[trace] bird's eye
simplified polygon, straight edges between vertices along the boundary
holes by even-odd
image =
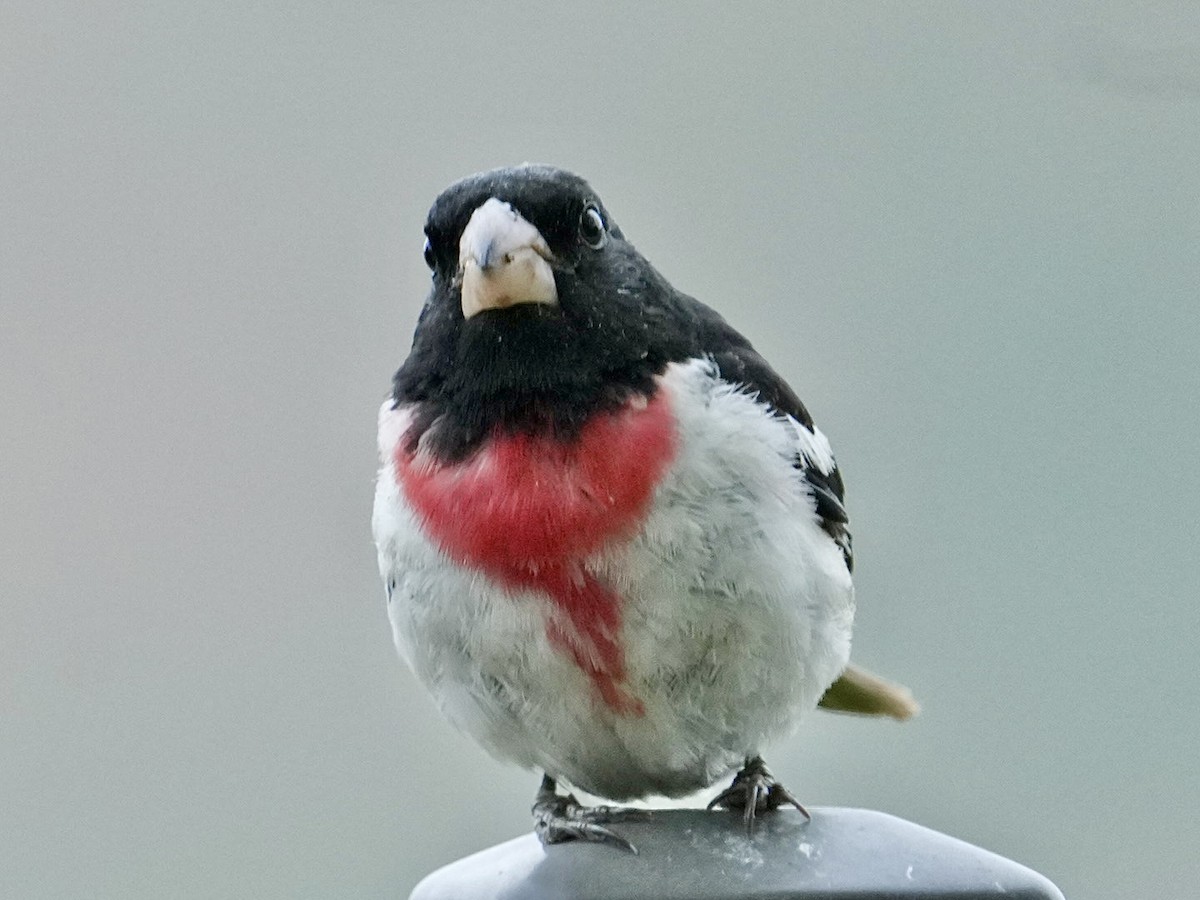
[[[593,249],[600,249],[603,245],[607,236],[605,221],[596,206],[589,204],[582,212],[579,225],[579,234],[584,243]]]
[[[436,262],[436,258],[430,239],[426,237],[423,251],[424,259],[429,268],[434,269]]]

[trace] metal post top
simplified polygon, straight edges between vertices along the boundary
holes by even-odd
[[[1014,862],[954,838],[877,811],[840,808],[814,808],[811,823],[797,811],[782,809],[761,817],[752,836],[746,836],[739,813],[696,810],[657,810],[646,821],[622,822],[617,828],[639,848],[637,856],[606,846],[574,842],[544,848],[532,834],[508,841],[450,864],[426,877],[411,894],[411,900],[551,900],[555,898],[593,898],[597,900],[683,900],[815,900],[821,898],[848,900],[935,898],[950,900],[1005,895],[1006,900],[1062,900],[1062,893],[1045,877]]]

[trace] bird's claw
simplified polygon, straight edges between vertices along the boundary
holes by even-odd
[[[809,821],[812,817],[805,807],[783,786],[776,782],[761,758],[756,756],[748,760],[745,765],[736,775],[730,787],[724,790],[707,805],[710,810],[718,806],[730,809],[743,809],[744,822],[748,833],[753,833],[757,813],[773,810],[784,804],[794,805]]]
[[[538,793],[532,809],[535,834],[544,845],[577,840],[614,846],[636,855],[638,851],[632,843],[605,826],[614,822],[645,820],[650,814],[644,810],[604,806],[590,807],[582,806],[572,793],[564,797],[557,794],[554,780],[546,776]]]

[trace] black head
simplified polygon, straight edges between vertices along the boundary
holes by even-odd
[[[449,187],[436,199],[426,222],[426,259],[432,271],[432,288],[419,320],[410,356],[394,378],[394,402],[419,404],[418,421],[408,437],[414,441],[429,430],[428,443],[442,457],[462,457],[496,429],[549,431],[569,437],[595,410],[618,407],[634,393],[652,394],[655,378],[671,360],[684,358],[696,349],[696,303],[680,294],[627,242],[595,191],[580,176],[547,166],[521,166],[474,175]],[[479,285],[509,278],[494,273],[511,259],[524,260],[541,273],[507,280],[507,287],[482,294]]]
[[[597,194],[584,179],[570,172],[545,165],[525,165],[498,169],[470,176],[450,186],[438,196],[428,214],[425,229],[435,279],[439,269],[447,268],[452,272],[457,268],[459,239],[476,209],[493,197],[508,203],[540,232],[564,267],[579,260],[590,247],[580,229],[590,229],[592,220],[583,216],[588,207],[596,209],[607,228],[607,237],[619,239],[623,236]]]

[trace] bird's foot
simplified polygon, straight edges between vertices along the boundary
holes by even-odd
[[[637,855],[638,851],[632,843],[606,827],[609,823],[646,819],[650,814],[644,810],[604,806],[588,807],[582,806],[572,793],[564,797],[557,794],[555,780],[545,775],[532,808],[535,833],[544,845],[576,840],[612,845]]]
[[[744,767],[737,773],[731,785],[709,803],[708,810],[720,805],[730,809],[743,809],[747,832],[752,834],[757,813],[773,810],[784,804],[792,804],[810,821],[811,815],[788,790],[774,780],[761,757],[756,756],[747,760]]]

